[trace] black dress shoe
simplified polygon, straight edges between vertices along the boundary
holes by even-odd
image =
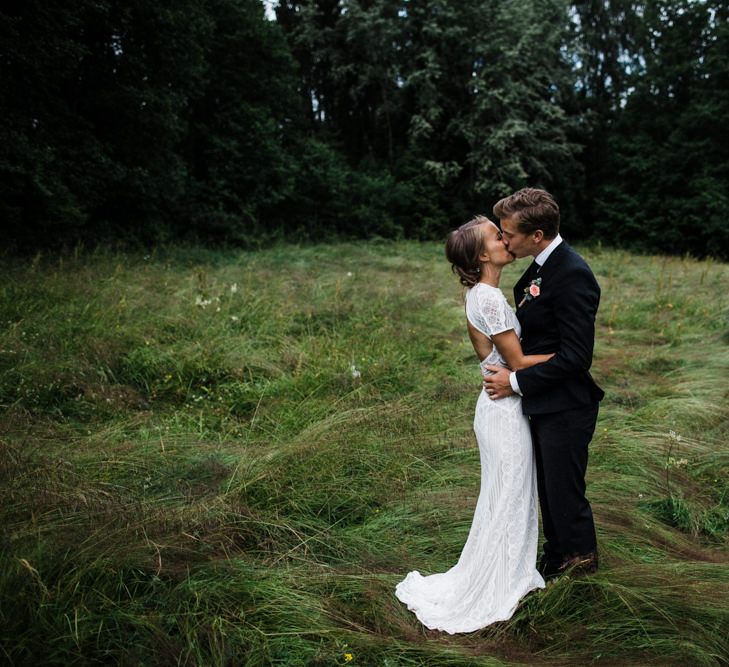
[[[559,574],[567,573],[572,577],[582,576],[595,573],[598,568],[598,554],[597,549],[585,554],[579,554],[575,553],[568,556],[563,560],[559,567]]]
[[[568,574],[574,577],[590,574],[594,574],[598,568],[598,553],[596,549],[586,554],[582,554],[574,553],[564,557],[558,561],[548,558],[543,554],[537,569],[545,580],[556,578],[564,574]]]

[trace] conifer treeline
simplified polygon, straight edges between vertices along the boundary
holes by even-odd
[[[542,185],[557,194],[570,238],[595,238],[643,250],[729,257],[729,9],[723,0],[417,0],[281,0],[274,21],[267,19],[260,0],[82,0],[53,2],[9,0],[0,11],[0,215],[10,243],[30,247],[136,238],[145,242],[182,238],[254,245],[274,236],[320,239],[336,236],[433,237],[477,211],[488,212],[496,199],[523,185]]]

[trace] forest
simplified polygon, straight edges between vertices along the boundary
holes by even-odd
[[[725,223],[729,199],[729,7],[722,0],[283,0],[266,8],[259,0],[179,0],[172,2],[93,0],[47,3],[36,0],[8,0],[0,11],[0,222],[6,231],[6,248],[20,252],[106,243],[137,247],[181,240],[255,249],[278,239],[316,242],[360,238],[436,239],[477,212],[489,213],[495,200],[525,185],[545,187],[558,197],[567,238],[645,252],[729,258],[729,229]]]

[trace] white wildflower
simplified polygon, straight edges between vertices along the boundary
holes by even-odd
[[[234,283],[230,286],[230,290],[231,294],[235,294],[238,290],[238,286],[237,283]]]
[[[239,317],[237,316],[231,316],[231,320],[234,322],[238,322],[239,321]]]
[[[211,304],[212,302],[211,300],[207,299],[203,299],[202,296],[198,295],[195,301],[195,305],[204,308]]]
[[[353,273],[351,272],[347,272],[347,277],[352,277],[353,275]]]
[[[350,368],[351,374],[353,379],[356,379],[361,378],[361,373],[359,369],[357,369],[356,365],[352,364]]]
[[[671,467],[682,467],[688,465],[688,460],[684,458],[678,459],[674,457],[670,456],[667,461],[666,468]]]

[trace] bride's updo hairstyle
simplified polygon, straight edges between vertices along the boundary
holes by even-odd
[[[446,243],[445,252],[447,260],[451,263],[452,270],[459,278],[461,284],[467,287],[473,287],[480,279],[480,266],[479,257],[484,247],[484,236],[481,225],[491,221],[483,215],[478,215],[449,234]]]

